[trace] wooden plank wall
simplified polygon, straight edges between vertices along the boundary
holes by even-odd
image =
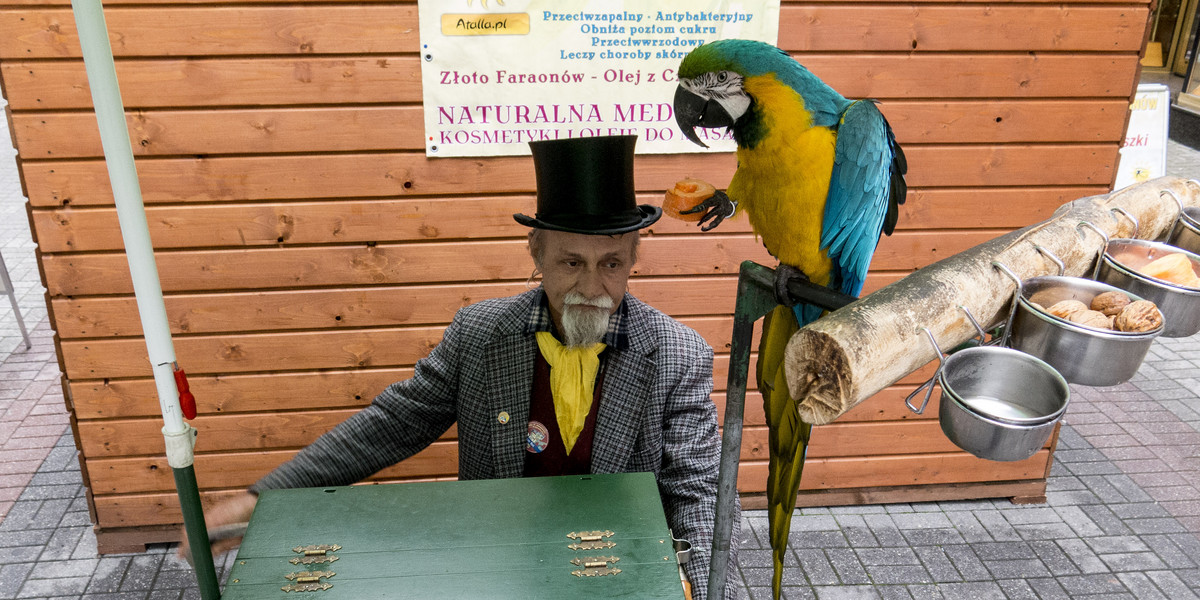
[[[533,174],[529,158],[426,159],[423,152],[416,2],[110,0],[106,14],[176,347],[200,406],[197,474],[209,500],[240,490],[368,401],[388,383],[407,376],[460,305],[522,291],[531,268],[513,212],[533,210]],[[897,233],[881,242],[866,289],[876,289],[922,266],[1049,215],[1062,202],[1106,191],[1112,182],[1149,16],[1148,0],[988,2],[787,2],[783,3],[779,43],[844,95],[879,99],[908,155],[910,192]],[[67,0],[6,0],[0,11],[0,73],[70,403],[98,532],[169,525],[180,521],[159,432],[160,421],[71,12]],[[812,492],[850,491],[841,501],[890,498],[854,490],[929,488],[926,497],[955,497],[950,485],[1040,481],[1046,476],[1053,444],[1028,461],[990,464],[957,451],[938,430],[936,410],[914,417],[900,401],[929,371],[918,373],[815,434],[803,487]],[[631,288],[640,297],[697,329],[717,351],[715,403],[722,408],[737,268],[744,258],[772,264],[741,219],[704,236],[688,225],[665,219],[647,232]],[[678,178],[698,174],[722,186],[736,168],[733,155],[643,156],[636,161],[640,200],[653,203]],[[765,490],[765,427],[759,396],[750,394],[739,487],[749,495]],[[454,430],[428,450],[376,476],[380,480],[450,478],[456,473]]]

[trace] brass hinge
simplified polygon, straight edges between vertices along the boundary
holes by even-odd
[[[284,577],[290,581],[295,581],[298,583],[311,583],[318,582],[320,578],[328,578],[334,576],[336,573],[332,571],[303,571],[286,574]]]
[[[610,530],[602,531],[591,531],[571,532],[567,534],[567,538],[579,540],[579,542],[568,544],[568,548],[572,550],[599,550],[611,548],[615,546],[615,542],[608,541],[604,541],[603,538],[610,537],[615,534]]]
[[[301,584],[297,583],[289,584],[281,587],[281,590],[285,592],[308,592],[325,591],[330,589],[334,586],[326,582],[322,582],[320,583],[305,583]]]
[[[614,563],[620,560],[617,556],[599,556],[597,557],[591,557],[575,558],[570,561],[573,565],[584,567],[583,569],[572,570],[572,574],[578,577],[590,577],[612,575],[620,573],[621,569],[609,566],[610,563]]]
[[[322,582],[321,579],[333,577],[336,573],[332,571],[303,571],[290,573],[284,576],[287,580],[295,582],[280,588],[286,592],[303,592],[322,591],[330,589],[334,586],[327,582]]]
[[[614,535],[614,531],[609,530],[603,531],[595,531],[571,532],[567,534],[567,538],[583,541],[598,541],[604,538],[610,537]]]
[[[330,552],[335,552],[343,548],[339,545],[335,544],[318,544],[320,545],[297,546],[293,548],[293,552],[307,556],[323,556]]]
[[[294,565],[305,564],[303,565],[332,563],[340,559],[338,556],[331,554],[327,555],[312,555],[300,557],[294,557],[287,561]]]

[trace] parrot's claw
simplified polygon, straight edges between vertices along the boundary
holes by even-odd
[[[809,281],[808,276],[800,270],[795,267],[780,263],[775,271],[775,275],[774,284],[776,299],[779,304],[790,307],[797,303],[792,299],[788,287],[788,283],[793,279],[799,279],[805,281]]]
[[[727,218],[732,217],[736,210],[737,203],[731,200],[725,192],[718,190],[711,197],[691,208],[680,212],[680,214],[695,214],[703,211],[704,215],[699,222],[702,231],[709,231],[716,227]]]

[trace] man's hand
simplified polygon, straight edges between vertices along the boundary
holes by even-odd
[[[226,500],[204,511],[206,524],[209,531],[213,532],[219,528],[248,522],[252,514],[257,501],[257,496],[246,491],[245,493]],[[215,541],[211,545],[213,557],[238,547],[243,537],[238,536]],[[191,554],[186,531],[183,531],[182,540],[177,551],[177,555],[190,563]]]

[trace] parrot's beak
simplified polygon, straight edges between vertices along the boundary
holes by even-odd
[[[711,128],[716,127],[729,127],[733,125],[733,120],[726,110],[717,102],[699,95],[679,86],[676,91],[673,103],[677,123],[687,139],[705,148],[710,147],[697,136],[695,127]]]

